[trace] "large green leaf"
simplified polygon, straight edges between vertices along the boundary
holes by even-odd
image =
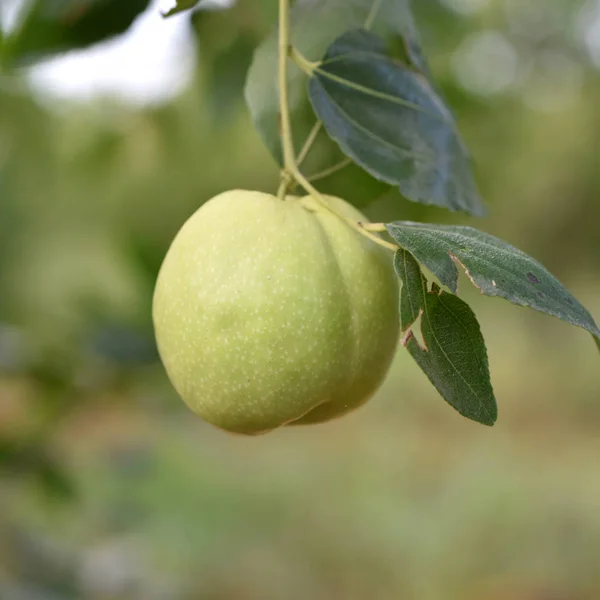
[[[417,262],[408,251],[401,249],[395,254],[395,269],[402,281],[400,311],[402,328],[405,333],[403,344],[445,400],[463,416],[486,425],[493,425],[497,418],[497,406],[490,379],[486,347],[476,317],[468,305],[458,297],[440,290],[434,283],[428,291],[427,282]],[[420,345],[412,331],[419,317],[424,347]]]
[[[83,48],[124,32],[128,29],[136,17],[148,7],[150,0],[34,0],[22,23],[5,41],[3,49],[4,59],[10,63],[18,63],[39,59],[46,55],[73,49]]]
[[[372,20],[372,31],[386,40],[399,60],[409,63],[422,72],[428,72],[421,50],[408,0],[305,0],[294,4],[291,13],[291,36],[293,45],[309,60],[317,61],[321,59],[332,42],[346,31],[360,27]],[[264,142],[278,162],[283,163],[279,128],[279,94],[276,74],[278,57],[277,34],[276,28],[257,50],[248,74],[245,96],[253,121]],[[323,192],[337,194],[356,204],[363,205],[389,190],[390,186],[373,178],[356,165],[351,166],[319,183]],[[290,62],[288,82],[296,151],[299,151],[317,120],[307,94],[307,76]],[[321,132],[303,169],[308,174],[319,172],[336,164],[345,158],[338,145]]]
[[[464,270],[473,284],[485,295],[502,297],[518,305],[529,307],[558,318],[585,329],[600,340],[600,331],[591,315],[551,273],[539,262],[504,241],[470,227],[436,225],[407,222],[395,222],[387,225],[388,232],[401,246],[411,252],[416,259],[424,265],[446,286],[456,294],[458,290],[458,265]]]
[[[217,125],[226,123],[243,100],[243,92],[247,73],[254,50],[261,41],[262,24],[271,22],[259,13],[252,22],[248,25],[247,10],[242,3],[228,10],[202,10],[202,2],[192,16],[191,22],[198,39],[200,48],[198,53],[203,81],[203,86],[208,100],[209,120]]]
[[[383,40],[363,28],[342,34],[329,48],[321,65],[317,67],[310,81],[310,96],[314,108],[329,134],[340,146],[344,153],[376,178],[397,186],[407,199],[479,215],[484,212],[473,178],[468,154],[460,138],[452,115],[425,77],[390,56]]]

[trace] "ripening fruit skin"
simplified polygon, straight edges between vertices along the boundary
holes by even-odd
[[[287,197],[284,201],[260,192],[235,190],[215,196],[194,213],[179,231],[167,253],[158,276],[153,301],[153,319],[159,353],[173,386],[190,408],[208,422],[227,431],[251,435],[264,433],[283,425],[318,423],[344,414],[365,403],[382,384],[395,353],[399,334],[398,311],[398,287],[391,252],[355,231],[312,198]],[[354,220],[366,222],[365,217],[342,199],[326,196],[331,208]]]

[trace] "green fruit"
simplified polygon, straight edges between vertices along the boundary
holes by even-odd
[[[160,271],[154,295],[153,316],[159,353],[173,386],[191,409],[205,420],[225,430],[245,434],[263,433],[283,425],[322,422],[344,414],[366,402],[382,383],[394,355],[398,338],[398,288],[391,252],[362,235],[311,198],[286,197],[285,202],[265,193],[235,190],[221,194],[204,204],[184,225],[172,243]],[[335,211],[360,222],[367,219],[342,199],[325,197]]]

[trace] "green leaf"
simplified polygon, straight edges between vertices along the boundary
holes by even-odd
[[[176,14],[189,10],[193,8],[200,3],[201,0],[175,0],[175,6],[166,12],[161,13],[163,17],[167,18]]]
[[[54,53],[83,48],[124,32],[128,29],[136,17],[148,7],[150,0],[66,0],[50,2],[43,0],[36,0],[28,10],[20,27],[5,40],[4,48],[5,56],[12,62],[32,61]]]
[[[256,46],[254,38],[243,34],[236,38],[231,47],[215,57],[210,67],[209,82],[210,98],[214,116],[217,121],[224,122],[232,115],[233,111],[241,100],[247,71],[253,51]]]
[[[329,134],[340,146],[344,153],[376,178],[398,187],[403,195],[410,200],[480,215],[485,213],[472,176],[469,156],[460,138],[452,115],[424,76],[389,56],[384,41],[362,28],[344,34],[332,44],[310,81],[310,96],[314,108]]]
[[[209,101],[210,121],[216,124],[225,123],[243,100],[243,93],[247,72],[255,49],[260,41],[259,25],[263,19],[260,14],[256,17],[258,21],[252,27],[247,24],[247,13],[241,4],[229,10],[197,10],[192,16],[192,25],[199,41],[201,48],[199,56],[201,70],[205,84],[204,88]],[[266,23],[271,21],[264,18]]]
[[[371,18],[373,32],[385,39],[398,57],[423,72],[428,73],[408,0],[318,0],[295,2],[291,12],[291,36],[293,45],[309,60],[319,61],[332,42],[344,32],[361,27]],[[282,156],[279,126],[279,96],[276,76],[278,56],[276,28],[256,51],[247,78],[245,96],[253,121],[264,142],[276,160],[282,165]],[[390,185],[376,180],[354,163],[339,172],[319,182],[320,191],[341,196],[357,205],[363,205],[391,190]],[[300,150],[317,120],[306,91],[307,76],[290,62],[289,74],[290,104],[296,152]],[[321,132],[302,170],[309,175],[320,172],[341,162],[345,157],[338,145],[325,134]]]
[[[600,331],[590,314],[544,266],[528,255],[498,238],[469,227],[436,225],[407,222],[395,222],[387,225],[388,232],[401,246],[411,252],[414,257],[425,266],[446,286],[455,294],[458,290],[458,265],[463,269],[473,284],[485,295],[502,297],[518,305],[525,306],[556,317],[586,330],[600,340]]]
[[[462,415],[470,419],[492,427],[497,418],[497,406],[490,378],[486,348],[476,317],[468,305],[458,297],[440,290],[434,283],[430,292],[427,288],[427,281],[414,257],[407,250],[401,249],[395,254],[395,268],[403,283],[400,308],[402,328],[406,333],[402,343],[446,401]],[[425,347],[420,346],[411,328],[421,316],[421,332]]]
[[[403,284],[401,291],[400,302],[400,319],[402,331],[405,332],[416,322],[421,315],[423,307],[426,305],[427,281],[418,264],[409,252],[403,249],[399,249],[395,255],[395,269]]]

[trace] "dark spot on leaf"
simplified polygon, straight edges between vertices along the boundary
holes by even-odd
[[[531,283],[538,284],[540,283],[540,281],[533,273],[529,272],[527,273],[527,277]]]
[[[537,294],[540,298],[543,298],[544,297],[543,293],[538,291]]]
[[[569,298],[566,298],[566,300],[569,305],[573,305],[573,301]]]

